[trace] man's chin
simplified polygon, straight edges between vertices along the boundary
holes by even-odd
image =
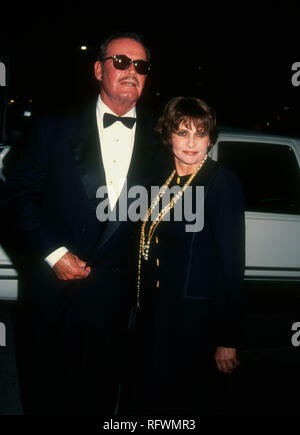
[[[136,91],[136,89],[132,88],[125,92],[122,92],[120,95],[120,102],[129,103],[135,104],[139,98],[140,96]]]

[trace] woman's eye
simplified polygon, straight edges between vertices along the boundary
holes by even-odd
[[[197,134],[197,136],[202,138],[206,136],[208,134],[206,132],[202,132],[198,131]]]
[[[180,130],[176,133],[180,136],[186,136],[186,131],[182,130]]]

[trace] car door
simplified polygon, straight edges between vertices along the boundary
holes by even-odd
[[[246,261],[245,280],[300,280],[300,182],[299,159],[297,143],[291,139],[254,134],[243,135],[225,134],[220,134],[218,142],[212,151],[212,158],[221,161],[235,172],[241,180],[246,199]]]

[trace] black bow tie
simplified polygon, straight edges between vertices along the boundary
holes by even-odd
[[[103,124],[104,128],[108,127],[117,121],[121,121],[126,127],[131,129],[134,125],[136,120],[136,118],[132,117],[119,117],[109,113],[104,113],[103,120]]]

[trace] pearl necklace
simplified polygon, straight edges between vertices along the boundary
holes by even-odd
[[[149,257],[149,252],[151,241],[156,230],[159,224],[162,220],[165,215],[173,208],[175,204],[181,197],[186,189],[191,183],[194,178],[203,165],[206,160],[208,156],[206,154],[195,171],[191,175],[185,184],[180,190],[160,212],[156,218],[155,218],[150,226],[147,236],[145,230],[149,218],[163,196],[169,185],[174,177],[176,170],[173,171],[164,184],[160,189],[158,193],[152,202],[143,220],[140,237],[139,249],[138,268],[137,291],[137,306],[140,307],[140,289],[141,271],[142,257],[147,261]]]

